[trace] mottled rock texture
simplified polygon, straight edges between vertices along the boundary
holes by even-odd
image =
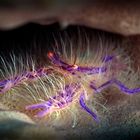
[[[140,1],[125,0],[121,1],[113,0],[74,0],[71,1],[69,0],[62,1],[58,0],[38,0],[34,1],[30,0],[19,1],[15,0],[11,1],[9,0],[5,0],[7,1],[1,1],[0,4],[0,28],[3,29],[15,28],[16,27],[24,24],[30,22],[34,22],[42,24],[50,24],[56,22],[60,23],[61,26],[64,27],[68,25],[76,25],[74,24],[89,26],[93,28],[105,30],[107,31],[119,33],[125,35],[130,35],[139,34],[140,32]]]

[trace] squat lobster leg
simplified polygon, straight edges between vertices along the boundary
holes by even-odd
[[[30,105],[25,107],[27,108],[24,109],[28,110],[32,110],[40,108],[44,109],[44,110],[39,112],[36,116],[39,117],[43,117],[47,114],[50,109],[52,105],[52,103],[48,101],[47,102],[36,104]]]
[[[89,113],[93,118],[96,122],[99,122],[99,120],[98,116],[87,107],[84,101],[85,97],[84,93],[83,92],[80,96],[80,100],[79,101],[82,108],[86,111],[88,112],[86,113]]]
[[[130,88],[126,87],[123,83],[122,84],[119,80],[114,79],[110,80],[106,82],[97,88],[96,87],[93,83],[92,81],[90,87],[96,91],[98,93],[105,89],[106,88],[114,84],[118,87],[119,87],[119,89],[123,92],[127,94],[135,94],[139,92],[140,92],[140,88],[128,89]]]
[[[74,100],[74,95],[76,94],[77,90],[81,89],[80,88],[80,85],[78,84],[73,84],[69,85],[66,85],[64,89],[58,93],[59,94],[53,97],[48,99],[48,101],[37,104],[30,105],[25,107],[26,110],[34,110],[39,108],[43,109],[43,111],[39,111],[37,115],[35,116],[39,117],[43,117],[47,115],[48,113],[61,109],[65,107]]]

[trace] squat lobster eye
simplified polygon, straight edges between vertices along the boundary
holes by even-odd
[[[51,58],[49,59],[53,58],[54,54],[53,52],[48,52],[47,56],[49,57],[47,58]]]
[[[78,65],[74,64],[73,66],[72,64],[72,69],[76,70],[77,68],[78,70]]]

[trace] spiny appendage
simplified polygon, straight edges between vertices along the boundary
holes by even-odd
[[[80,84],[72,84],[70,85],[66,85],[63,91],[59,92],[57,96],[50,97],[47,101],[36,104],[26,106],[26,110],[32,110],[39,109],[39,108],[43,110],[41,111],[40,111],[34,116],[41,118],[46,116],[50,113],[52,113],[59,110],[63,109],[71,104],[74,100],[74,96],[78,90],[80,90],[81,87]],[[81,106],[85,111],[91,115],[96,122],[99,122],[99,119],[96,114],[89,109],[86,105],[84,101],[85,100],[85,96],[83,92],[78,98],[79,102]]]
[[[93,74],[104,73],[108,71],[107,66],[99,67],[86,67],[74,65],[70,65],[63,61],[62,61],[58,55],[54,53],[49,53],[51,54],[48,54],[49,59],[53,62],[52,63],[63,69],[67,71],[78,72],[89,74],[89,75]],[[101,91],[109,86],[112,86],[110,85],[114,84],[119,87],[121,91],[126,93],[129,94],[134,94],[140,92],[140,88],[129,89],[128,87],[127,87],[122,83],[118,80],[114,78],[110,80],[100,86],[101,87],[96,88],[96,87],[91,81],[90,86],[90,87],[96,91]],[[103,62],[106,63],[110,61],[115,57],[111,56],[105,56],[107,57],[103,58]]]
[[[43,117],[47,115],[49,113],[63,109],[68,106],[68,105],[74,101],[74,97],[76,93],[77,92],[79,91],[81,87],[80,84],[72,83],[73,84],[66,85],[62,91],[58,92],[58,94],[56,96],[50,97],[47,101],[36,104],[26,106],[26,110],[32,110],[39,109],[39,108],[44,110],[37,113],[39,114],[35,115],[38,117]]]
[[[98,122],[100,121],[97,115],[91,110],[87,107],[84,101],[85,99],[85,93],[83,93],[85,92],[81,93],[79,101],[80,104],[83,109],[92,116],[95,121]]]
[[[49,74],[52,70],[53,69],[41,68],[33,71],[25,72],[22,74],[13,78],[8,79],[6,80],[0,81],[0,94],[4,93],[8,91],[12,88],[18,85],[23,82],[28,81],[34,80],[38,78],[39,77],[41,77]]]
[[[110,80],[102,84],[101,86],[97,87],[95,86],[94,82],[92,82],[90,83],[90,87],[95,90],[96,93],[99,93],[106,88],[107,88],[112,85],[114,84],[115,85],[123,92],[130,95],[131,94],[135,94],[139,92],[140,92],[140,88],[129,89],[129,88],[125,86],[122,82],[116,79],[111,79],[113,80]]]
[[[59,55],[53,52],[49,52],[48,54],[48,58],[51,60],[52,64],[56,65],[58,67],[62,68],[62,69],[67,71],[70,72],[79,72],[89,74],[89,75],[101,73],[105,73],[107,69],[107,68],[106,66],[98,67],[89,67],[79,66],[75,64],[71,65],[67,63],[60,59]],[[108,62],[112,60],[114,56],[107,56],[103,58],[102,61],[103,62],[107,63]]]

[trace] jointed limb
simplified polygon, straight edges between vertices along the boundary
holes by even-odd
[[[84,94],[81,94],[80,96],[80,100],[79,101],[81,106],[85,111],[91,115],[96,122],[99,122],[99,120],[98,116],[87,107],[84,101],[85,97]]]
[[[130,89],[127,87],[122,83],[118,80],[114,79],[113,79],[111,80],[110,80],[106,82],[97,88],[92,82],[90,86],[90,87],[96,91],[97,93],[100,92],[106,88],[114,84],[118,87],[119,87],[119,89],[123,92],[127,94],[135,94],[139,92],[140,92],[140,88],[136,88]]]

